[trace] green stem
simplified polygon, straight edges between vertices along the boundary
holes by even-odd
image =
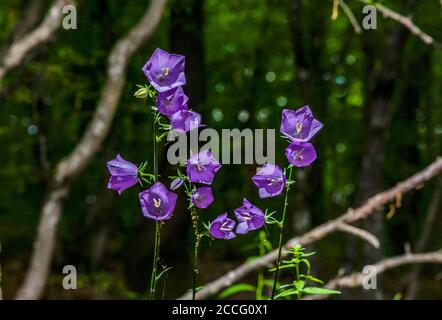
[[[192,294],[192,300],[196,299],[197,278],[199,271],[198,255],[199,251],[199,243],[200,239],[198,229],[198,214],[195,207],[191,207],[191,215],[192,223],[194,230],[194,242],[193,273]]]
[[[300,279],[299,265],[299,261],[297,261],[295,265],[296,275],[296,281],[298,282]],[[299,290],[297,290],[298,301],[299,300],[301,299],[301,294]]]
[[[184,181],[184,187],[186,192],[189,197],[189,202],[191,206],[189,210],[190,215],[192,223],[192,226],[194,230],[194,246],[193,265],[193,269],[192,292],[192,300],[196,299],[197,278],[199,271],[199,263],[198,259],[200,238],[198,226],[198,222],[199,218],[197,210],[195,206],[193,206],[190,199],[192,191],[192,183],[189,181]]]
[[[192,298],[192,300],[195,300],[196,298],[197,277],[197,276],[199,272],[198,269],[198,245],[195,245],[194,250],[194,262],[193,279]],[[196,241],[198,241],[197,238]]]
[[[154,244],[154,253],[152,269],[150,289],[149,298],[150,300],[154,300],[155,298],[156,285],[157,275],[156,277],[157,271],[157,265],[159,258],[160,236],[161,221],[156,221],[155,231]]]
[[[154,164],[153,162],[154,168],[154,177],[156,183],[158,180],[158,166],[157,147],[157,130],[156,115],[154,112],[153,129],[154,144],[153,148],[154,158]]]
[[[259,270],[257,283],[256,292],[256,300],[262,300],[263,298],[264,277],[264,271],[260,268]],[[265,233],[260,231],[259,236],[260,240],[259,247],[259,257],[262,257],[265,253],[265,248],[264,244],[265,238]]]
[[[152,267],[152,272],[151,276],[150,285],[149,299],[154,301],[155,296],[157,277],[157,266],[159,259],[160,239],[161,221],[156,221],[155,229],[154,244],[154,253]],[[157,130],[156,115],[157,114],[153,113],[153,151],[154,159],[153,163],[154,169],[154,182],[158,182],[158,168],[157,145]]]
[[[287,206],[288,204],[288,194],[290,187],[293,166],[290,166],[289,171],[288,184],[286,184],[285,196],[284,201],[282,220],[281,219],[280,226],[279,242],[278,249],[278,257],[276,263],[276,268],[275,272],[274,279],[271,296],[271,300],[273,300],[276,292],[276,286],[278,279],[279,270],[281,259],[283,232],[285,219]]]

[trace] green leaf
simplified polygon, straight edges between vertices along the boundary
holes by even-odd
[[[263,244],[265,248],[267,251],[271,251],[273,248],[271,243],[269,242],[271,241],[264,240]]]
[[[305,281],[301,280],[296,280],[298,281],[294,281],[294,285],[297,290],[302,291],[302,289],[303,289],[305,285]]]
[[[317,252],[312,251],[314,252],[306,253],[302,253],[302,257],[308,257],[313,255]]]
[[[274,298],[275,299],[281,298],[283,297],[287,297],[293,295],[298,295],[298,290],[292,289],[293,290],[288,290],[276,295]]]
[[[315,277],[309,275],[305,275],[304,274],[300,275],[301,277],[306,279],[312,281],[322,284],[323,284],[325,283],[321,280]]]
[[[171,267],[166,267],[165,269],[160,272],[160,273],[156,275],[156,279],[157,281],[165,274],[170,270],[173,268]]]
[[[279,267],[279,270],[281,270],[295,267],[295,264],[285,264],[287,265],[283,265]],[[268,271],[270,272],[274,272],[276,269],[276,267],[272,268]]]
[[[303,289],[303,292],[307,294],[313,294],[322,295],[320,294],[326,295],[337,294],[341,294],[341,292],[336,290],[332,290],[323,288],[313,287],[307,287]]]
[[[243,283],[238,283],[240,284],[236,284],[223,291],[219,296],[220,299],[223,299],[233,295],[237,293],[244,292],[252,292],[256,291],[256,287],[252,285]]]
[[[210,222],[204,222],[202,223],[205,229],[208,230],[210,229]]]
[[[393,298],[393,300],[401,300],[402,298],[402,294],[399,292],[395,294]]]
[[[307,273],[310,273],[310,267],[311,269],[310,262],[306,259],[301,259],[300,262],[303,262],[307,267]]]
[[[283,284],[285,285],[281,285],[279,288],[279,290],[283,290],[284,288],[284,290],[288,288],[294,288],[294,285],[292,284]]]

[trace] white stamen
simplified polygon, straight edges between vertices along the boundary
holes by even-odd
[[[159,208],[161,204],[161,199],[154,199],[156,198],[153,199],[154,205],[156,208]]]

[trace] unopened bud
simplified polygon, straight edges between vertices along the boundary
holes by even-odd
[[[170,188],[172,191],[178,189],[183,183],[184,182],[183,179],[179,178],[178,178],[174,180],[173,180],[171,184]]]
[[[134,93],[134,95],[135,97],[140,99],[144,99],[144,98],[148,97],[148,89],[144,87],[139,89]]]

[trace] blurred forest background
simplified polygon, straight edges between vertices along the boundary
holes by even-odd
[[[142,216],[138,200],[139,188],[128,189],[121,196],[106,187],[108,175],[105,163],[118,153],[135,164],[152,158],[151,124],[149,114],[141,101],[132,97],[137,85],[146,83],[141,67],[157,47],[186,56],[187,85],[183,88],[190,98],[189,107],[202,114],[204,123],[211,128],[279,128],[281,110],[309,105],[325,126],[315,139],[319,159],[309,169],[296,171],[296,184],[289,199],[289,222],[285,231],[288,239],[341,214],[373,195],[392,186],[430,164],[442,153],[442,50],[434,45],[425,43],[401,24],[378,13],[376,30],[363,30],[358,34],[341,7],[336,19],[332,20],[333,0],[170,0],[165,7],[158,25],[128,60],[127,69],[120,77],[122,91],[116,102],[117,109],[109,133],[87,163],[68,178],[69,186],[65,188],[49,278],[43,296],[48,299],[145,298],[151,266],[154,223]],[[149,6],[149,1],[77,0],[76,4],[78,19],[76,31],[59,28],[47,40],[27,52],[20,64],[0,79],[0,182],[0,233],[3,295],[7,299],[14,298],[26,274],[44,202],[54,191],[53,178],[58,163],[72,151],[80,140],[99,103],[106,80],[108,56],[117,41],[127,35]],[[360,225],[379,237],[382,249],[367,248],[360,239],[339,232],[315,244],[314,274],[325,280],[333,278],[342,266],[347,272],[360,271],[365,264],[403,253],[407,246],[413,251],[433,251],[442,247],[441,195],[442,179],[436,177],[422,188],[403,197],[400,205],[393,213],[387,206]],[[161,262],[173,267],[161,285],[167,298],[177,298],[192,286],[192,230],[182,190],[179,203],[173,218],[162,229]],[[244,196],[261,208],[280,210],[282,198],[261,200],[251,180],[257,166],[230,165],[220,169],[213,184],[215,201],[209,209],[200,212],[203,221],[208,221],[225,211],[231,212],[240,205]],[[442,267],[429,264],[418,270],[418,288],[413,288],[412,266],[397,268],[383,275],[380,282],[383,294],[354,289],[337,298],[391,298],[399,292],[404,297],[442,299]],[[258,231],[231,241],[202,241],[200,284],[212,280],[257,254]],[[0,59],[16,40],[33,30],[42,22],[52,2],[48,0],[1,0],[0,5]],[[413,16],[413,22],[437,41],[442,41],[442,6],[438,0],[382,0],[382,4],[405,16]],[[64,290],[61,285],[63,265],[77,266],[79,290]],[[362,24],[364,1],[345,0],[357,21]],[[163,152],[160,170],[164,177],[176,170],[168,164]],[[284,143],[280,140],[277,149],[277,163],[285,167]],[[277,229],[268,228],[269,239],[276,244]],[[251,273],[242,281],[254,284],[257,273]],[[237,298],[254,298],[253,294],[240,294]]]

